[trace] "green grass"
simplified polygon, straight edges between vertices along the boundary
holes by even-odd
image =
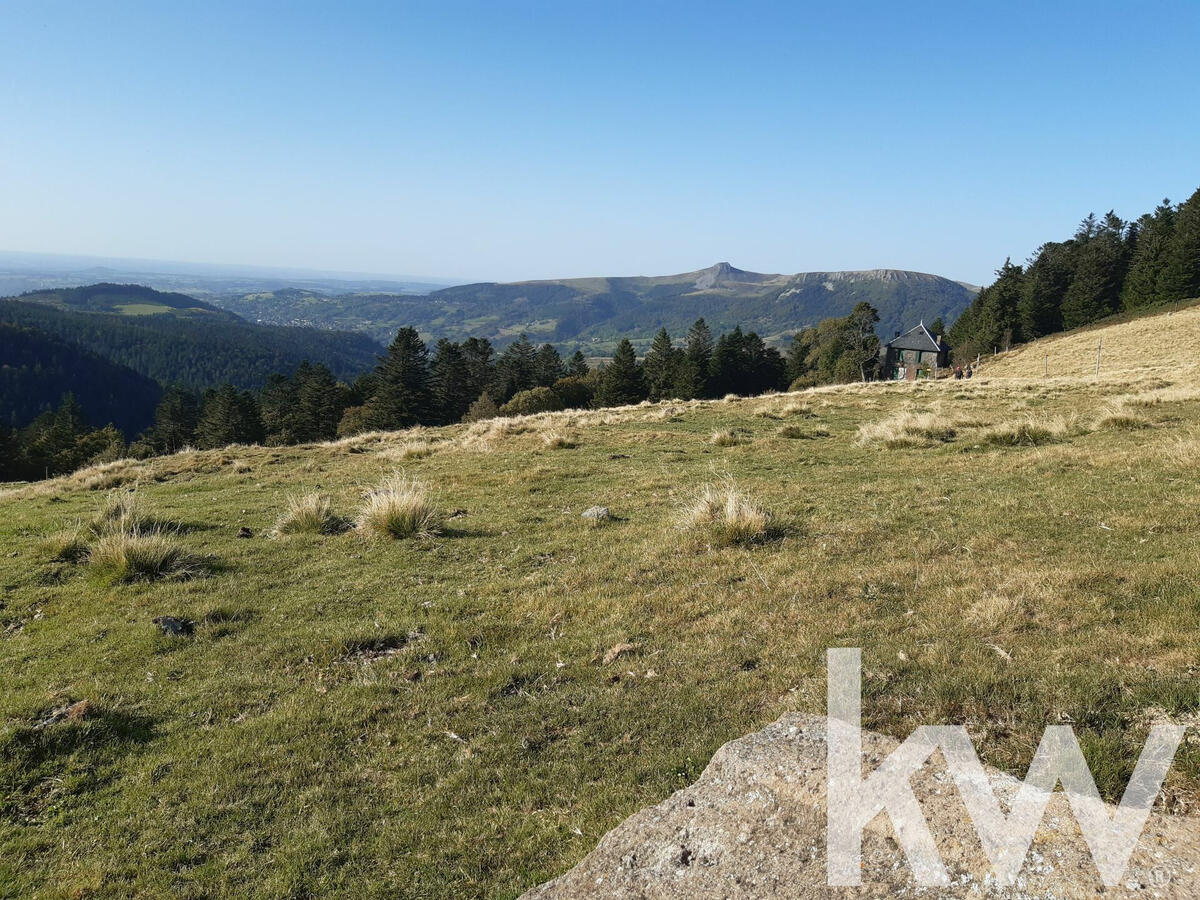
[[[154,315],[172,312],[172,308],[161,304],[143,303],[126,303],[124,304],[117,304],[113,307],[120,315],[135,316],[139,316]]]
[[[191,558],[221,561],[202,579],[100,580],[71,551],[104,500],[84,476],[0,496],[0,897],[511,897],[574,864],[627,815],[695,780],[717,747],[794,709],[823,709],[826,647],[863,646],[866,725],[903,737],[917,724],[966,723],[987,761],[1022,774],[1045,725],[1072,721],[1109,797],[1120,794],[1153,715],[1196,716],[1200,605],[1195,586],[1200,546],[1200,402],[1168,400],[1142,410],[1153,428],[1071,432],[1050,444],[980,445],[978,435],[1029,415],[1097,417],[1114,395],[1141,391],[1129,377],[1119,383],[930,383],[821,390],[794,397],[552,416],[463,438],[467,427],[422,432],[438,452],[404,461],[407,475],[427,485],[442,528],[435,539],[369,540],[357,531],[267,538],[291,498],[315,491],[349,514],[390,474],[411,435],[371,436],[317,448],[237,448],[236,459],[220,451],[180,454],[111,473],[105,484],[136,478],[143,514],[177,527],[170,539]],[[731,480],[772,514],[770,540],[747,543],[700,540],[678,521],[700,485]],[[1167,793],[1188,799],[1200,785],[1200,751],[1188,744],[1177,759]],[[859,441],[860,427],[890,422],[917,428],[903,447]],[[822,440],[782,437],[778,418],[817,417]],[[88,716],[38,729],[50,709],[88,699]],[[151,620],[168,614],[195,621],[193,637],[164,637]],[[579,439],[571,451],[551,449],[541,435],[552,426]],[[590,529],[579,513],[591,505],[610,506],[615,520]],[[743,446],[714,447],[711,434],[734,430]],[[605,651],[624,642],[638,648],[606,664]],[[947,424],[896,418],[928,412]]]

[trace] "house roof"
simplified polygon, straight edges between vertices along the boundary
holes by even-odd
[[[932,352],[947,351],[951,349],[944,341],[940,343],[937,339],[926,327],[922,321],[922,323],[888,342],[883,346],[903,350],[915,350]]]

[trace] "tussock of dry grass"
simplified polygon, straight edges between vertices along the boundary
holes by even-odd
[[[397,446],[384,450],[381,455],[386,459],[400,461],[408,461],[426,458],[432,455],[434,451],[433,445],[427,440],[422,438],[403,441]]]
[[[985,430],[978,436],[978,443],[987,446],[1037,446],[1059,442],[1068,438],[1074,430],[1065,419],[1060,417],[1043,419],[1029,418],[1022,421],[1006,423]]]
[[[91,523],[91,532],[96,535],[104,535],[113,533],[126,534],[144,533],[157,530],[155,519],[145,510],[137,493],[126,491],[114,491],[107,495],[105,502]]]
[[[766,537],[771,515],[748,495],[741,490],[730,480],[717,484],[707,484],[699,491],[683,512],[683,523],[686,528],[703,533],[713,543],[719,545],[746,544],[761,540]]]
[[[864,424],[859,427],[856,443],[861,446],[880,446],[891,449],[930,447],[953,440],[956,435],[955,429],[940,416],[930,413],[900,412],[878,422]]]
[[[395,539],[411,537],[426,537],[436,535],[441,529],[441,517],[431,497],[428,487],[422,482],[411,479],[401,473],[395,473],[366,494],[355,523],[360,533],[371,537]]]
[[[1137,430],[1149,427],[1151,423],[1146,419],[1132,412],[1122,404],[1107,407],[1093,425],[1096,430]]]
[[[89,553],[88,536],[82,526],[77,525],[52,534],[42,543],[42,549],[50,560],[56,562],[80,562],[86,559]]]
[[[570,436],[556,429],[552,429],[542,433],[541,437],[544,444],[547,449],[574,449],[577,445],[577,440]]]
[[[709,438],[709,443],[715,446],[722,447],[730,447],[739,445],[747,442],[746,437],[741,432],[729,429],[722,429],[713,432]]]
[[[324,535],[333,534],[343,530],[345,526],[345,521],[334,512],[331,499],[327,496],[316,492],[288,496],[285,510],[276,522],[274,531],[278,534],[313,534]]]
[[[201,573],[200,565],[173,538],[160,532],[132,533],[113,531],[100,536],[90,547],[87,559],[91,570],[105,580],[116,583],[190,578]]]

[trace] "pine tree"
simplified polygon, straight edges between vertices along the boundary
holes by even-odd
[[[1031,340],[1062,330],[1062,303],[1073,278],[1074,268],[1073,252],[1074,243],[1047,243],[1039,249],[1027,268],[1017,307],[1017,316],[1020,334],[1024,340]]]
[[[534,362],[536,386],[550,387],[567,373],[560,355],[554,346],[549,343],[545,343],[537,351]]]
[[[1200,297],[1200,188],[1179,207],[1165,265],[1160,278],[1159,296],[1161,300],[1171,302]]]
[[[202,448],[217,448],[236,443],[252,444],[261,442],[265,434],[257,403],[251,393],[238,390],[228,383],[206,393],[196,428],[196,443]]]
[[[567,365],[567,377],[582,377],[587,376],[590,372],[590,368],[584,355],[580,350],[576,350],[570,359]]]
[[[141,439],[141,443],[155,453],[174,453],[193,443],[199,415],[199,406],[194,395],[176,386],[166,390],[156,408],[154,424]]]
[[[1119,303],[1121,289],[1128,263],[1128,247],[1126,243],[1124,223],[1110,211],[1102,222],[1096,223],[1094,215],[1085,219],[1076,235],[1076,242],[1078,247],[1074,277],[1063,299],[1062,310],[1064,328],[1070,329],[1093,322],[1116,311]]]
[[[337,380],[329,368],[322,364],[310,365],[304,364],[294,378],[298,407],[296,419],[296,440],[305,443],[328,440],[336,436],[339,423],[350,401],[350,392],[348,387]]]
[[[529,341],[526,335],[522,334],[518,339],[507,347],[497,362],[491,393],[501,402],[505,402],[517,393],[531,388],[537,385],[537,351]]]
[[[712,353],[709,365],[709,389],[716,397],[732,394],[740,395],[746,392],[743,383],[746,368],[744,354],[744,336],[739,326],[735,326],[732,332],[720,336]]]
[[[298,396],[293,379],[278,373],[271,375],[259,395],[260,414],[263,422],[266,442],[271,445],[286,445],[298,442],[297,431]]]
[[[431,369],[431,386],[438,422],[444,424],[460,422],[469,407],[472,387],[466,360],[460,345],[443,338],[437,343]]]
[[[466,393],[468,397],[478,397],[486,391],[493,382],[495,375],[494,350],[490,342],[485,339],[472,337],[461,343],[461,350],[467,373],[467,382]]]
[[[649,399],[654,400],[668,399],[674,395],[683,353],[674,346],[666,329],[661,327],[643,361],[643,370],[649,394]]]
[[[388,350],[388,354],[377,369],[377,383],[375,391],[368,403],[367,421],[370,428],[385,430],[399,429],[432,422],[435,417],[429,383],[428,350],[413,327],[400,328]]]
[[[610,363],[603,371],[596,399],[600,406],[617,406],[634,404],[646,399],[648,394],[643,374],[632,345],[628,339],[622,338]]]
[[[1176,210],[1167,198],[1153,212],[1142,216],[1138,221],[1137,239],[1131,256],[1129,268],[1122,287],[1120,302],[1123,309],[1132,310],[1152,305],[1161,299],[1159,281],[1167,262],[1175,227]]]
[[[680,367],[677,389],[678,396],[685,399],[711,396],[709,374],[714,346],[713,336],[704,319],[700,318],[691,327],[685,340],[684,360]]]

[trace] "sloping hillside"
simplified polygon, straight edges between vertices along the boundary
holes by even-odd
[[[985,357],[982,371],[989,375],[1004,377],[1034,377],[1048,373],[1052,376],[1095,376],[1098,355],[1101,375],[1134,372],[1156,372],[1169,377],[1195,371],[1200,360],[1200,304],[1119,323],[1082,329],[1041,339],[994,357]]]
[[[12,427],[23,427],[41,413],[56,407],[65,393],[73,393],[81,405],[89,424],[96,428],[113,423],[130,439],[150,425],[161,391],[157,382],[45,333],[0,322],[0,423]]]
[[[860,300],[872,303],[880,312],[879,334],[886,335],[919,322],[952,321],[970,302],[975,292],[964,285],[933,275],[896,270],[777,275],[748,272],[720,262],[706,269],[672,276],[588,278],[454,286],[425,295],[349,295],[329,298],[309,292],[284,291],[219,300],[227,308],[254,320],[363,329],[380,340],[388,340],[400,325],[413,325],[425,336],[460,340],[473,336],[504,342],[523,332],[542,340],[597,353],[608,351],[623,336],[642,349],[662,326],[678,337],[701,315],[718,332],[739,325],[776,341],[825,318],[846,315]]]
[[[158,291],[152,288],[135,284],[117,284],[104,282],[85,286],[30,292],[17,297],[21,301],[48,305],[63,309],[108,313],[132,316],[162,315],[187,318],[197,317],[236,321],[237,317],[208,303],[180,293]]]
[[[242,387],[261,386],[272,373],[293,371],[303,360],[324,363],[340,378],[350,380],[373,366],[384,349],[366,335],[306,328],[257,325],[188,297],[132,286],[95,285],[91,287],[30,294],[17,299],[0,300],[0,320],[54,335],[164,384],[181,384],[199,389],[228,381]]]
[[[1192,488],[1200,453],[1200,393],[1193,379],[1155,370],[1089,378],[1000,378],[845,386],[750,400],[671,403],[358,437],[322,446],[191,452],[144,462],[126,461],[0,494],[0,890],[16,896],[183,896],[510,897],[571,867],[626,816],[693,782],[719,745],[793,712],[823,709],[827,646],[864,648],[866,727],[900,737],[924,723],[966,723],[989,764],[1022,773],[1045,725],[1072,722],[1106,797],[1120,796],[1151,720],[1200,716],[1195,670],[1200,631],[1196,592],[1200,497]],[[423,537],[387,538],[339,525],[362,510],[364,492],[398,470],[427,484],[442,527]],[[1200,752],[1189,743],[1179,754],[1164,793],[1172,808],[1194,808],[1200,787]],[[159,551],[130,560],[130,527],[156,530]],[[293,502],[308,491],[328,496],[328,507]],[[1195,344],[1181,343],[1180,364],[1196,365]],[[581,517],[596,504],[611,509],[607,521]]]

